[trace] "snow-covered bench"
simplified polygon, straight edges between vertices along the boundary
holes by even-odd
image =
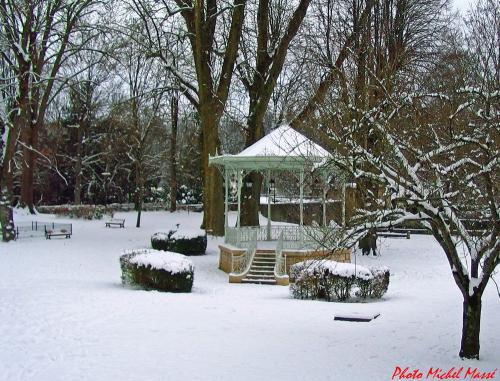
[[[121,228],[124,228],[125,219],[111,219],[105,222],[105,227],[117,226]]]
[[[70,228],[49,228],[45,227],[45,238],[47,239],[51,239],[51,237],[61,236],[66,238],[67,239],[71,238],[72,233],[72,229]]]
[[[402,232],[404,231],[394,231],[388,230],[390,231],[377,231],[377,236],[388,238],[403,238],[410,239],[410,231]]]

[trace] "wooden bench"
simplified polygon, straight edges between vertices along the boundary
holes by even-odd
[[[378,231],[377,234],[377,236],[381,237],[390,238],[403,238],[410,239],[410,233],[409,231],[405,232],[401,232],[383,231]]]
[[[112,219],[110,220],[105,222],[105,227],[117,226],[121,228],[124,228],[125,219]]]
[[[72,232],[71,230],[63,229],[50,229],[45,228],[45,238],[47,239],[51,239],[51,237],[62,236],[66,238],[67,239],[71,238]]]

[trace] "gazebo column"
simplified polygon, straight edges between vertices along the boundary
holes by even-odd
[[[300,196],[300,229],[301,241],[302,243],[304,239],[303,232],[303,198],[304,178],[304,172],[305,171],[301,170],[299,176]]]
[[[270,171],[269,169],[266,173],[266,183],[268,191],[267,200],[267,240],[271,242],[271,213],[270,192]]]
[[[237,200],[238,204],[237,209],[237,240],[239,246],[240,240],[240,225],[241,205],[241,193],[242,177],[241,170],[237,170]]]
[[[240,228],[241,204],[241,193],[242,179],[242,175],[240,170],[238,170],[237,173],[237,203],[238,201],[237,210],[237,228]]]
[[[341,224],[344,228],[346,221],[346,186],[345,179],[342,183],[342,197],[341,204],[342,208],[341,215]]]
[[[327,187],[327,176],[324,172],[322,175],[323,184],[322,189],[323,190],[322,195],[322,217],[323,226],[326,227],[327,225],[326,207]]]

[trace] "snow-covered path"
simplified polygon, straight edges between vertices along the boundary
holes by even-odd
[[[412,236],[411,240],[385,240],[382,244],[382,257],[358,257],[358,263],[389,265],[392,275],[389,290],[382,301],[375,303],[331,303],[290,299],[287,286],[229,285],[226,274],[218,270],[218,240],[210,239],[207,256],[192,257],[196,267],[193,294],[173,294],[125,289],[121,285],[118,259],[122,249],[147,247],[153,231],[178,223],[199,226],[201,214],[153,212],[143,214],[143,228],[132,228],[135,215],[131,213],[118,214],[127,219],[126,229],[106,229],[103,221],[74,221],[74,236],[70,239],[25,238],[8,244],[0,243],[0,380],[72,381],[77,380],[215,380],[390,380],[396,366],[418,368],[426,373],[429,368],[476,367],[486,372],[500,367],[500,303],[492,284],[487,291],[483,303],[481,362],[465,362],[458,359],[461,324],[461,296],[453,281],[443,254],[430,236]],[[353,323],[332,321],[336,312],[380,312],[382,316],[370,323]],[[48,220],[51,216],[36,216],[40,220]]]

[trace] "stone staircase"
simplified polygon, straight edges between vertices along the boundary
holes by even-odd
[[[275,260],[275,252],[272,250],[257,250],[254,257],[249,271],[242,280],[242,283],[277,285],[274,274]]]

